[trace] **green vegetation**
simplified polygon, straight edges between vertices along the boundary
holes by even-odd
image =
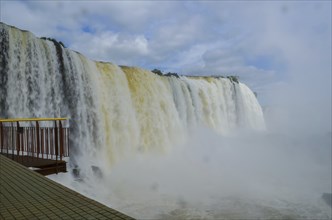
[[[158,75],[163,76],[162,70],[161,72],[159,69],[154,69],[150,72],[152,72]]]
[[[225,76],[217,75],[209,75],[209,77],[218,78],[225,78]]]
[[[239,76],[227,76],[227,78],[233,82],[238,83],[239,83]]]
[[[163,76],[169,76],[169,77],[173,76],[177,78],[179,78],[179,75],[177,73],[173,73],[169,72]]]
[[[57,41],[57,40],[53,38],[41,37],[40,39],[52,41],[54,44],[60,44],[63,48],[67,48],[66,47],[63,42],[59,41]]]
[[[185,76],[192,77],[205,77],[222,78],[226,78],[230,80],[231,82],[235,83],[239,83],[239,76],[232,75],[228,76],[216,75],[209,75],[195,76],[197,75],[191,76],[187,75]],[[179,78],[181,75],[177,73],[171,72],[169,72],[165,74],[160,70],[155,68],[156,69],[151,70],[151,72],[160,76],[174,77]],[[257,95],[256,93],[255,95]]]
[[[165,74],[160,70],[158,69],[154,69],[150,72],[152,72],[160,76],[165,76],[170,77],[175,76],[173,77],[179,78],[179,74],[175,73],[169,72]]]

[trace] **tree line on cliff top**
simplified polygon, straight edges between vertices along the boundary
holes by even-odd
[[[177,78],[179,78],[180,75],[177,73],[170,72],[166,73],[164,73],[160,70],[158,69],[154,69],[150,71],[160,76],[173,76]],[[207,77],[223,78],[227,78],[231,81],[237,83],[239,83],[239,76],[232,75],[228,76],[214,75],[210,75]]]

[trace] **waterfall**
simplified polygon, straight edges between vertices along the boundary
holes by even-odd
[[[119,66],[111,63],[93,61],[74,51],[65,48],[58,42],[35,37],[32,33],[25,31],[0,23],[0,45],[1,49],[0,62],[0,118],[36,117],[69,117],[71,132],[70,138],[71,162],[83,168],[83,164],[102,166],[109,166],[127,153],[143,152],[150,151],[163,152],[185,139],[189,131],[194,128],[200,126],[211,128],[221,134],[228,134],[240,129],[264,130],[265,126],[261,108],[254,94],[247,86],[240,82],[235,82],[230,79],[221,77],[161,76],[140,68]]]
[[[66,48],[55,40],[38,38],[28,31],[24,31],[0,22],[0,118],[69,117],[70,135],[70,147],[69,170],[74,171],[48,177],[87,196],[138,219],[263,219],[274,217],[280,219],[290,218],[299,219],[331,219],[331,209],[320,197],[331,193],[331,134],[318,136],[302,136],[296,137],[268,132],[237,132],[243,130],[265,131],[265,124],[262,110],[253,92],[244,84],[231,77],[159,75],[141,68],[121,66],[108,62],[99,62],[91,60],[79,53]]]

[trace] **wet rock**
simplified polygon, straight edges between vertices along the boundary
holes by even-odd
[[[72,170],[72,174],[75,178],[79,178],[80,176],[80,170],[78,166],[75,166]]]
[[[103,176],[101,169],[97,166],[93,166],[95,165],[91,166],[93,172],[96,177],[100,178],[104,177]]]

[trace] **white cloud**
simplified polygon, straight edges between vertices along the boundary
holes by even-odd
[[[108,31],[95,35],[87,33],[83,35],[76,38],[76,42],[71,46],[74,50],[81,51],[81,50],[88,51],[90,56],[97,60],[115,62],[115,63],[125,65],[129,61],[134,63],[138,60],[147,55],[149,51],[147,39],[142,35],[135,35],[137,36],[130,35],[126,35]]]
[[[271,90],[281,87],[275,85],[291,85],[297,90],[292,92],[295,97],[304,94],[312,100],[318,97],[326,103],[330,105],[331,91],[331,2],[247,2],[203,1],[188,2],[164,1],[22,1],[3,1],[1,11],[1,21],[20,28],[30,30],[38,36],[47,36],[56,38],[64,42],[68,47],[76,50],[93,59],[113,62],[126,65],[138,65],[149,69],[156,67],[166,71],[193,74],[230,74],[239,75],[241,79],[255,90],[261,92],[259,98],[264,101],[270,98]],[[323,106],[330,110],[331,106]],[[279,95],[284,93],[278,90]]]

